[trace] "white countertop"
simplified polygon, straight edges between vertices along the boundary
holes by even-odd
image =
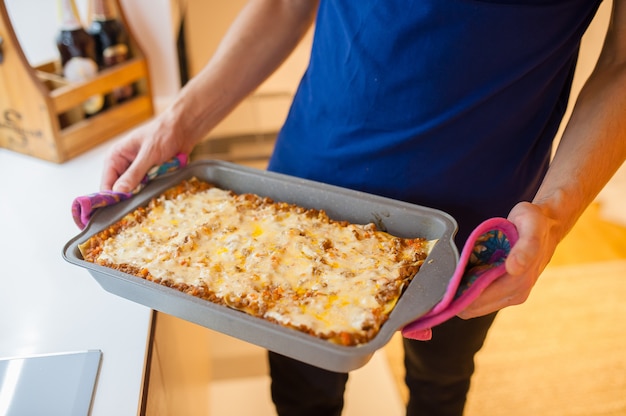
[[[137,414],[140,406],[151,320],[151,309],[108,293],[102,289],[86,270],[68,263],[62,257],[62,250],[65,244],[80,231],[71,218],[71,203],[75,197],[97,191],[106,150],[111,141],[63,164],[54,164],[0,148],[0,358],[96,349],[102,351],[102,360],[92,408],[92,416],[129,415]]]

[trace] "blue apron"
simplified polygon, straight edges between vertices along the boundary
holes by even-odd
[[[549,164],[552,143],[566,108],[581,39],[601,2],[588,0],[481,1],[473,0],[322,0],[319,8],[310,62],[297,91],[287,119],[279,135],[268,169],[441,209],[453,215],[460,224],[460,242],[480,222],[489,217],[506,216],[515,203],[533,198]]]

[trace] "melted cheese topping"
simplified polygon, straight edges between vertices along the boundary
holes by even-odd
[[[401,240],[367,226],[333,222],[322,212],[281,208],[275,203],[251,204],[249,199],[215,187],[197,193],[184,193],[171,200],[162,198],[149,211],[142,221],[126,228],[104,241],[98,261],[105,264],[123,264],[148,271],[153,280],[198,287],[206,287],[220,302],[237,309],[330,339],[340,333],[364,334],[381,325],[410,278],[402,276],[402,267],[415,267],[426,256],[424,247],[397,244]]]

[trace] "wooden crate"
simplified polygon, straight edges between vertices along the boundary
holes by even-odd
[[[129,33],[132,58],[126,62],[100,72],[97,77],[86,82],[69,84],[60,74],[60,63],[55,61],[32,67],[24,55],[11,24],[4,1],[0,1],[0,147],[50,161],[60,163],[68,160],[151,117],[154,112],[151,88],[146,58],[137,44],[124,15],[122,7],[117,3],[119,16]],[[107,94],[114,89],[129,84],[135,84],[136,95],[131,99],[110,107],[94,116],[85,118],[81,109],[82,103],[95,94]]]

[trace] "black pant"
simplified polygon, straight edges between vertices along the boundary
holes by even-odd
[[[406,382],[410,392],[410,396],[407,411],[408,416],[427,415],[462,416],[471,377],[474,371],[474,355],[482,346],[487,333],[495,317],[495,313],[487,316],[468,320],[456,318],[434,328],[432,340],[426,341],[404,340],[406,375]],[[270,352],[269,356],[270,372],[272,378],[271,391],[273,400],[279,416],[340,416],[344,401],[343,397],[348,374],[328,371]]]

